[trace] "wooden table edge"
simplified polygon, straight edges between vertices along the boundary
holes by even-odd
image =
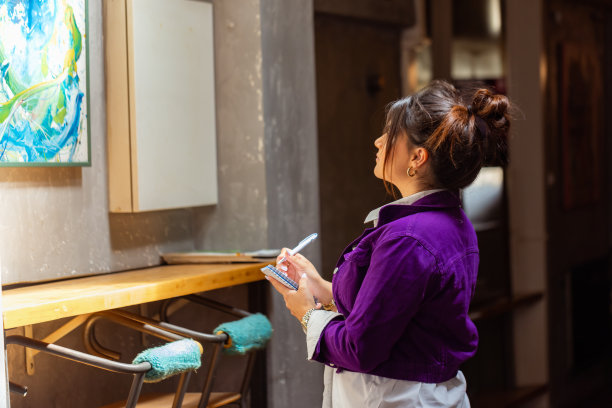
[[[259,269],[267,263],[242,264],[204,264],[166,265],[46,283],[24,287],[3,290],[2,299],[4,330],[89,313],[151,302],[184,295],[218,289],[262,280],[264,276]]]

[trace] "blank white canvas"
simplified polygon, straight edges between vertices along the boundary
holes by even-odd
[[[214,70],[213,12],[211,3],[193,0],[133,0],[134,104],[135,108],[137,147],[139,210],[144,211],[215,204],[217,200],[217,181]]]

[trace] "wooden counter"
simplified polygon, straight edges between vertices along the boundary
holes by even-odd
[[[5,329],[34,324],[63,318],[139,304],[262,280],[264,276],[259,269],[267,263],[247,264],[214,264],[168,265],[53,282],[12,289],[2,290],[2,310]]]

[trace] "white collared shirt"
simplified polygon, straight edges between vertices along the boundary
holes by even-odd
[[[387,205],[411,205],[422,198],[430,194],[438,192],[443,191],[443,189],[432,189],[423,191],[404,197],[390,203],[384,205],[373,210],[369,213],[364,221],[364,223],[374,222],[374,226],[378,226],[377,225],[380,210]]]

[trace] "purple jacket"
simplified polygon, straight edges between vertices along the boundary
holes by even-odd
[[[477,348],[478,338],[476,327],[468,316],[468,308],[475,288],[479,258],[476,234],[473,227],[461,208],[459,198],[448,190],[427,195],[412,205],[387,205],[381,209],[377,227],[366,229],[363,234],[349,245],[340,258],[332,281],[333,295],[339,311],[345,318],[331,321],[323,330],[312,359],[342,369],[396,379],[433,383],[444,382],[456,376],[460,364],[473,356]]]

